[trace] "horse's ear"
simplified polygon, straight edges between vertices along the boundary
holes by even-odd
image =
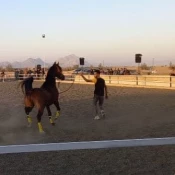
[[[55,61],[53,65],[56,65],[56,63]]]
[[[57,62],[58,67],[59,66],[59,62]]]

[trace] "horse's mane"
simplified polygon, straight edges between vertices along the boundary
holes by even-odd
[[[48,82],[52,81],[54,79],[55,81],[55,70],[57,66],[62,72],[62,68],[57,64],[56,65],[56,61],[49,69],[47,73],[46,80]]]

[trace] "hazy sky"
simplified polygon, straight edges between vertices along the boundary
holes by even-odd
[[[12,0],[0,0],[0,61],[24,60],[30,57],[37,58],[37,57],[54,60],[67,55],[72,54],[83,57],[90,62],[94,59],[98,62],[113,63],[117,64],[123,62],[134,63],[134,57],[135,53],[143,53],[143,62],[152,62],[152,58],[155,58],[155,62],[160,63],[164,61],[175,61],[175,0]],[[43,33],[47,34],[45,40],[41,37]]]

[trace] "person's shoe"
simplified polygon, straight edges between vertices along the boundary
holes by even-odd
[[[101,114],[102,118],[105,118],[105,114],[104,110],[101,110]]]
[[[94,120],[100,120],[100,117],[99,116],[95,116]]]

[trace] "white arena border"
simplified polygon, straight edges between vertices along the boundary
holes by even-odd
[[[134,147],[153,146],[174,145],[175,143],[175,137],[167,137],[165,138],[154,138],[140,139],[136,139],[116,140],[111,140],[97,141],[77,142],[54,143],[40,144],[17,145],[14,145],[0,146],[0,154],[17,153],[24,153],[35,152],[54,151],[74,150],[102,149],[116,148],[123,147]]]

